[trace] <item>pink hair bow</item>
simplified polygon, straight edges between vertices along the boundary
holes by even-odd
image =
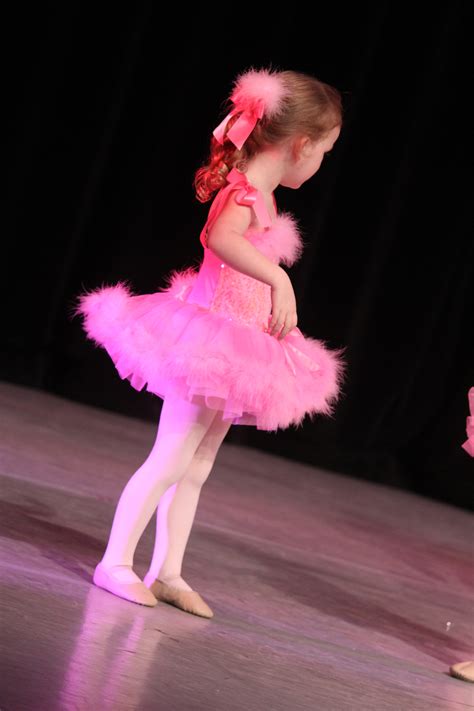
[[[470,416],[467,417],[466,424],[466,432],[469,438],[461,445],[470,456],[474,458],[474,386],[469,389],[468,394],[469,407],[470,411]]]
[[[241,115],[229,130],[227,136],[240,151],[242,146],[254,128],[258,119],[262,118],[265,110],[265,103],[263,99],[259,99],[254,106],[243,110],[236,105],[212,133],[217,141],[222,144],[224,141],[224,134],[227,123],[232,116],[238,112],[242,111]]]
[[[253,207],[259,221],[264,227],[271,227],[273,223],[271,218],[268,212],[261,192],[249,183],[245,175],[239,171],[234,167],[228,174],[226,178],[229,183],[241,188],[236,195],[236,201],[242,204]]]
[[[252,67],[237,76],[230,97],[234,107],[212,133],[219,143],[223,144],[225,128],[230,118],[237,113],[241,112],[240,116],[229,130],[227,136],[234,144],[240,150],[257,123],[264,115],[272,118],[281,112],[284,106],[284,100],[290,92],[282,79],[281,72],[268,68],[256,69]]]

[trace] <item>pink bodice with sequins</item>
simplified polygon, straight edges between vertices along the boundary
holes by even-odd
[[[200,236],[204,249],[204,257],[191,289],[186,298],[187,302],[196,303],[231,320],[235,320],[262,330],[267,328],[272,305],[271,300],[271,286],[234,269],[225,263],[207,246],[204,237],[207,223]],[[295,219],[290,213],[285,212],[278,214],[271,224],[264,229],[249,228],[244,236],[262,253],[274,263],[290,266],[300,258],[303,248],[303,242]],[[246,189],[256,191],[248,182],[235,200],[241,204],[252,204],[246,201]]]

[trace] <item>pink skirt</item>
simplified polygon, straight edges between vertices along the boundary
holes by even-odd
[[[332,416],[340,394],[345,371],[344,348],[330,351],[322,341],[305,336],[297,326],[281,340],[264,331],[207,309],[195,303],[186,303],[186,297],[197,274],[190,268],[175,276],[171,287],[149,294],[135,295],[124,281],[81,294],[74,313],[83,315],[83,327],[88,337],[107,351],[122,379],[127,379],[137,391],[146,390],[162,398],[177,396],[222,412],[222,418],[238,425],[251,425],[260,430],[273,431],[301,425],[306,414],[311,418],[317,414]]]

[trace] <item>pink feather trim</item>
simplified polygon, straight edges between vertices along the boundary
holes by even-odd
[[[279,72],[264,68],[258,70],[252,68],[238,75],[234,82],[234,86],[230,97],[233,102],[240,109],[245,110],[254,108],[259,99],[263,101],[265,115],[271,117],[278,113],[283,108],[283,99],[288,95],[289,91],[284,85]]]

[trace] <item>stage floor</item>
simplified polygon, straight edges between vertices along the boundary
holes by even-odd
[[[124,710],[217,711],[386,711],[430,711],[474,708],[474,685],[449,676],[450,664],[474,658],[473,514],[467,511],[396,489],[354,479],[224,441],[210,478],[204,486],[184,561],[183,577],[211,605],[215,616],[208,621],[161,602],[153,609],[128,602],[90,584],[92,571],[104,551],[117,500],[127,480],[146,458],[156,436],[156,425],[68,401],[52,394],[0,382],[1,451],[2,634],[0,711],[120,711]],[[154,516],[136,550],[135,571],[143,577],[152,551],[155,521]]]

